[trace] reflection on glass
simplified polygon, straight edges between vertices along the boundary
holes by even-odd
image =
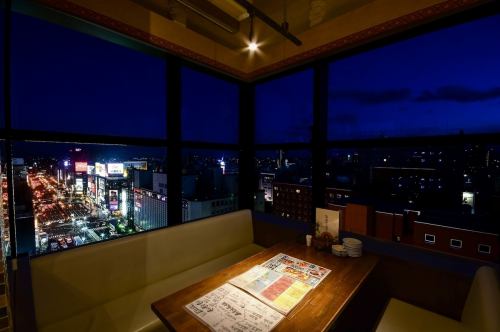
[[[166,206],[162,211],[161,203],[166,200],[161,193],[155,192],[159,174],[164,174],[166,162],[166,149],[129,146],[116,146],[54,143],[34,143],[16,142],[13,147],[14,156],[13,161],[17,240],[18,253],[44,253],[114,238],[149,229],[167,226]]]
[[[255,195],[255,200],[254,209],[258,211],[272,213],[287,218],[306,221],[310,221],[312,208],[312,162],[310,152],[305,150],[273,150],[257,151],[256,156],[256,167],[258,175],[258,190]]]
[[[183,222],[226,213],[233,211],[238,209],[239,167],[239,154],[234,151],[226,151],[185,149],[183,152],[182,188],[183,206]]]

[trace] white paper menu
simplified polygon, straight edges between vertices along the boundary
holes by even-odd
[[[199,320],[208,326],[212,331],[237,332],[245,331],[254,332],[262,332],[271,331],[284,317],[283,315],[243,291],[232,285],[226,283],[185,306],[186,310]]]

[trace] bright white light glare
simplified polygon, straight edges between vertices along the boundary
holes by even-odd
[[[258,47],[257,43],[253,42],[250,42],[248,46],[248,49],[251,51],[255,51],[259,48]]]

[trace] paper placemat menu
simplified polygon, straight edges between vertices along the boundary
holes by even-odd
[[[234,286],[227,283],[223,285],[185,306],[186,310],[199,320],[207,325],[212,331],[237,332],[245,331],[258,332],[264,332],[271,331],[284,317],[283,315],[246,293]]]
[[[313,287],[315,287],[332,271],[325,268],[309,262],[301,260],[291,256],[281,253],[260,265],[272,270],[289,276],[295,279],[303,282]]]
[[[311,286],[281,273],[274,271],[262,266],[257,265],[246,272],[230,280],[230,283],[246,291],[271,307],[286,315],[297,305],[312,288]]]

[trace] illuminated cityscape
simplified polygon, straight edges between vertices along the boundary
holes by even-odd
[[[18,245],[28,252],[39,253],[54,251],[114,238],[147,230],[168,226],[167,215],[167,173],[165,173],[165,161],[156,157],[142,158],[137,157],[132,160],[119,161],[114,158],[107,160],[100,158],[100,162],[94,160],[85,148],[75,147],[66,151],[64,158],[45,157],[13,158],[16,194],[16,218],[18,227],[29,228],[34,236],[21,238]],[[238,208],[238,158],[234,157],[226,158],[208,154],[199,155],[194,152],[185,157],[183,172],[183,222],[233,211]],[[4,226],[6,230],[3,234],[7,244],[9,240],[6,183],[4,174],[2,191]],[[58,149],[68,148],[66,144]]]
[[[498,214],[498,208],[500,201],[500,150],[498,146],[478,145],[465,145],[462,150],[458,146],[425,148],[333,149],[329,151],[326,167],[326,184],[325,203],[344,206],[348,203],[360,203],[372,205],[383,211],[396,212],[410,209],[421,211],[429,218],[438,223],[447,223],[447,219],[452,219],[457,224],[462,224],[481,229],[495,229],[494,216]],[[287,218],[306,221],[310,220],[312,211],[311,170],[308,177],[306,170],[311,167],[311,161],[305,152],[287,160],[287,154],[281,150],[276,152],[276,158],[266,157],[256,160],[260,168],[259,188],[266,201],[265,211]]]
[[[34,236],[21,238],[20,245],[35,253],[59,250],[152,229],[168,226],[167,213],[167,176],[164,160],[154,157],[135,157],[128,160],[105,159],[93,160],[84,148],[71,148],[63,159],[45,157],[13,158],[16,193],[16,214],[20,227],[34,230]],[[447,218],[459,218],[464,223],[476,222],[476,226],[491,228],[491,219],[497,212],[500,201],[500,149],[496,146],[468,145],[461,151],[456,148],[338,149],[330,150],[326,166],[327,189],[324,203],[344,206],[348,203],[361,202],[393,212],[411,209],[422,211],[429,218],[445,223]],[[257,153],[256,164],[259,173],[255,203],[255,211],[269,212],[284,218],[309,222],[312,218],[312,168],[310,155],[303,151],[274,150]],[[182,184],[183,191],[182,222],[238,210],[238,155],[214,151],[200,154],[195,151],[187,151],[184,157]],[[2,191],[4,228],[4,239],[9,240],[7,206],[6,179],[3,173]],[[439,196],[439,207],[435,204]]]

